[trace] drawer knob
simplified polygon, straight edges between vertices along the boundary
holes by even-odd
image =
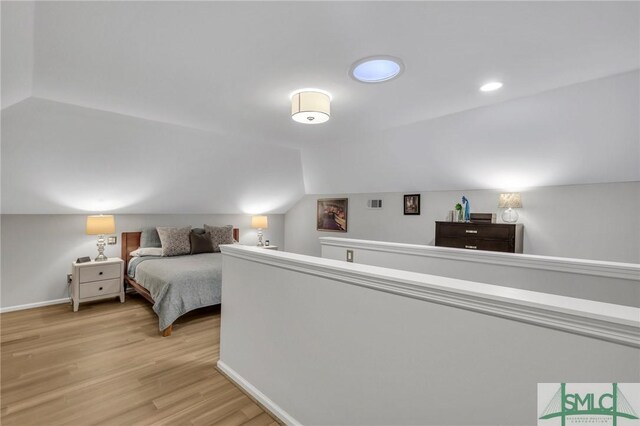
[[[477,246],[467,245],[465,245],[465,248],[468,249],[477,249]]]
[[[100,292],[102,289],[103,291],[103,287],[99,287]]]
[[[472,234],[476,234],[479,232],[476,230],[465,230],[466,233]]]
[[[101,271],[100,270],[99,275],[103,275],[103,272]]]

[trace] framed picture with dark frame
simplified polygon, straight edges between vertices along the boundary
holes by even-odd
[[[342,232],[347,232],[347,222],[348,198],[340,198],[338,199],[318,199],[317,204],[317,231]]]
[[[408,195],[404,195],[404,215],[420,215],[420,194],[410,194]]]

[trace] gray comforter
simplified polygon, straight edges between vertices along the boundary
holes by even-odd
[[[221,303],[221,287],[222,257],[221,253],[206,253],[194,255],[170,257],[141,257],[131,259],[128,270],[128,275],[149,291],[155,302],[153,309],[159,317],[159,329],[163,330],[170,325],[180,316],[194,309]]]

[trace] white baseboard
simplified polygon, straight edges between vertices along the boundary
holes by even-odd
[[[46,301],[27,304],[13,306],[5,307],[0,308],[0,313],[4,313],[9,312],[22,310],[35,308],[57,304],[70,303],[70,298],[64,298],[62,299],[58,299]]]
[[[298,426],[302,424],[295,419],[250,383],[222,361],[220,359],[217,363],[217,367],[231,380],[266,408],[281,421],[287,425],[294,426]]]

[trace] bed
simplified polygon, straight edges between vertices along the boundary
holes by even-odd
[[[172,324],[178,317],[192,310],[221,303],[221,269],[222,257],[221,253],[206,253],[191,255],[168,257],[132,257],[130,253],[140,247],[141,232],[123,232],[122,237],[122,257],[125,262],[125,271],[124,286],[128,285],[153,304],[153,309],[159,319],[159,328],[163,336],[170,336],[172,332]],[[239,241],[239,229],[233,228],[233,236],[235,240]]]

